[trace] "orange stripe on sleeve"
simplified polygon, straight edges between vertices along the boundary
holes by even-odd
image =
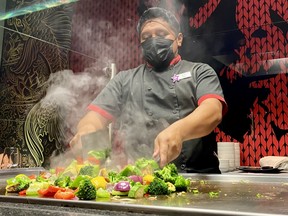
[[[225,100],[222,96],[215,94],[207,94],[203,96],[198,100],[198,105],[199,105],[205,100],[209,98],[215,98],[219,100],[222,104],[223,108],[222,114],[223,116],[227,113],[228,109],[228,106]]]
[[[114,118],[111,114],[99,107],[95,105],[91,104],[86,108],[89,110],[94,111],[98,113],[105,118],[109,120],[113,120]]]

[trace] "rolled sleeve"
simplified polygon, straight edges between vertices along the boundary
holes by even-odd
[[[90,104],[87,108],[88,110],[96,112],[105,118],[112,121],[113,119],[114,121],[114,116],[113,116],[105,110],[93,104]]]
[[[118,73],[104,88],[92,102],[88,107],[88,110],[90,110],[94,111],[98,113],[104,117],[110,120],[112,120],[116,118],[120,115],[121,112],[122,100],[123,97],[121,85],[122,85],[122,74]]]
[[[209,98],[214,98],[219,100],[222,104],[223,110],[222,108],[222,113],[223,117],[227,112],[228,110],[228,106],[224,98],[224,97],[221,96],[216,94],[209,94],[202,96],[198,101],[198,105],[199,105],[205,100]]]
[[[197,90],[196,92],[198,100],[198,105],[199,105],[206,99],[211,98],[215,98],[219,100],[222,104],[223,108],[222,112],[224,116],[228,110],[228,107],[224,97],[223,91],[218,77],[216,73],[213,68],[206,64],[204,64],[198,69],[197,84]]]

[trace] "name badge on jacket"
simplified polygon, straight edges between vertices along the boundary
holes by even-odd
[[[189,71],[187,72],[186,72],[179,74],[174,74],[171,78],[173,83],[178,82],[183,79],[185,79],[191,77],[191,72]]]

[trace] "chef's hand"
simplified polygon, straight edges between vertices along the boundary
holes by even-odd
[[[81,135],[78,133],[70,140],[69,144],[70,148],[74,155],[78,152],[81,151],[82,147],[81,139]]]
[[[79,122],[77,126],[77,132],[75,136],[73,137],[69,143],[69,144],[74,155],[76,155],[76,156],[80,154],[82,155],[82,149],[81,136],[85,135],[89,133],[95,132],[98,130],[102,129],[108,125],[109,121],[97,113],[93,111],[89,111]]]
[[[94,132],[94,130],[86,130],[84,131],[83,131],[76,133],[76,135],[70,140],[69,145],[72,152],[75,156],[82,156],[82,147],[81,136],[85,135],[89,133]]]
[[[175,127],[174,125],[170,125],[170,126],[159,133],[154,142],[154,150],[153,157],[155,158],[160,157],[160,167],[164,166],[175,159],[180,155],[182,147],[183,140],[180,134],[180,129]]]

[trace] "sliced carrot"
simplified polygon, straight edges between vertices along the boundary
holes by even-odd
[[[64,191],[64,192],[59,190],[59,191],[56,192],[54,196],[55,199],[65,199],[65,200],[69,199],[73,199],[75,196],[74,192],[68,191]]]
[[[67,191],[65,190],[67,189],[56,186],[51,185],[46,189],[42,189],[38,190],[38,194],[41,196],[48,197],[52,197],[59,191]]]
[[[77,160],[77,164],[81,164],[79,165],[84,164],[84,161],[82,157],[77,157],[76,160]]]
[[[55,172],[57,176],[58,174],[63,172],[65,169],[64,167],[56,167]]]
[[[99,165],[100,164],[100,160],[94,157],[88,157],[87,159],[89,163],[96,165]]]
[[[20,196],[25,196],[26,194],[26,190],[23,190],[18,193]]]
[[[37,176],[34,174],[31,175],[27,177],[31,178],[29,179],[36,179]]]

